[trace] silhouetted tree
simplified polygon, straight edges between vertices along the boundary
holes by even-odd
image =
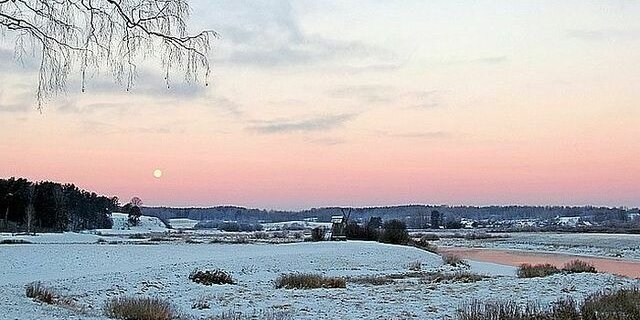
[[[406,229],[406,225],[402,220],[392,219],[394,220],[386,221],[383,225],[383,230],[380,236],[380,241],[384,243],[399,244],[405,244],[409,241],[409,236]]]
[[[130,202],[129,204],[130,204],[128,211],[128,220],[129,224],[133,226],[137,226],[139,224],[140,218],[142,214],[140,207],[142,204],[142,200],[138,197],[133,197]]]
[[[210,67],[207,55],[212,38],[219,37],[215,31],[203,31],[193,35],[187,33],[186,21],[189,15],[188,0],[102,0],[98,1],[76,0],[53,1],[49,0],[0,0],[0,35],[11,34],[15,36],[15,51],[19,60],[24,53],[33,52],[38,59],[39,72],[36,96],[39,109],[44,99],[64,90],[67,85],[67,78],[75,65],[80,69],[82,90],[84,91],[88,72],[106,68],[112,71],[116,80],[126,86],[127,91],[134,85],[138,60],[145,59],[150,55],[159,55],[165,84],[169,87],[171,70],[177,69],[184,72],[185,79],[190,82],[201,78],[208,79]]]

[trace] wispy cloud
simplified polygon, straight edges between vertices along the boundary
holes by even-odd
[[[328,96],[332,98],[347,99],[357,99],[366,103],[383,103],[392,101],[397,94],[395,88],[391,86],[381,85],[355,85],[353,86],[344,86],[333,89],[327,92]]]
[[[268,134],[278,133],[299,132],[326,131],[334,129],[342,126],[347,122],[355,118],[356,114],[341,114],[337,115],[327,115],[301,120],[284,120],[262,121],[255,125],[248,128],[249,129],[256,132]]]
[[[332,62],[348,67],[354,62],[353,68],[364,67],[361,71],[372,70],[381,70],[377,67],[385,64],[389,67],[389,62],[395,60],[395,54],[386,49],[359,41],[336,39],[326,35],[308,33],[300,26],[297,15],[288,1],[275,1],[267,3],[252,4],[242,6],[234,3],[224,3],[225,8],[235,19],[231,20],[215,16],[219,24],[218,28],[223,37],[220,43],[229,47],[216,59],[220,62],[269,68],[275,67],[307,65]]]
[[[369,104],[390,104],[403,105],[409,108],[433,108],[441,105],[440,91],[434,90],[428,90],[406,91],[392,86],[380,85],[356,85],[354,86],[345,86],[336,88],[328,91],[327,94],[330,98],[341,99],[354,99],[360,103]]]
[[[226,97],[220,96],[216,96],[212,98],[211,97],[209,105],[228,114],[236,117],[240,117],[244,115],[243,111],[240,104]]]

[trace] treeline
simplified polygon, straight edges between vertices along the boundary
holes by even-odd
[[[463,218],[478,220],[500,221],[512,219],[549,219],[558,217],[581,216],[598,223],[610,221],[626,221],[630,214],[639,213],[638,209],[583,206],[487,206],[483,207],[469,206],[408,205],[399,206],[352,208],[351,219],[363,222],[372,217],[380,217],[385,220],[398,219],[406,222],[409,227],[419,227],[429,223],[431,212],[435,210],[441,213],[445,217],[444,224],[456,222]],[[143,214],[158,217],[162,219],[181,218],[186,218],[198,220],[234,221],[251,223],[262,222],[276,222],[298,220],[309,218],[316,218],[321,222],[329,222],[334,215],[343,215],[340,207],[315,208],[301,211],[278,211],[254,209],[232,206],[220,206],[207,208],[188,208],[148,207],[142,208]]]
[[[95,193],[83,190],[72,184],[62,184],[48,181],[32,182],[22,178],[11,178],[9,179],[0,179],[0,230],[14,232],[34,232],[80,230],[90,229],[111,228],[112,224],[111,217],[111,212],[118,210],[118,198],[102,196]]]

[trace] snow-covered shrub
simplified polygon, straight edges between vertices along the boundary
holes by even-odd
[[[422,268],[422,263],[419,261],[417,260],[410,263],[409,262],[408,268],[409,270],[414,271],[420,271]]]
[[[565,264],[562,270],[571,273],[597,273],[597,271],[595,267],[591,264],[587,262],[580,260],[576,259],[569,262]]]
[[[218,269],[212,271],[210,270],[197,270],[192,271],[189,277],[190,280],[196,283],[207,285],[218,284],[236,284],[231,275],[222,270]]]
[[[517,273],[518,277],[522,278],[543,277],[562,272],[558,268],[550,264],[539,264],[535,265],[527,264],[523,264],[519,266]]]
[[[210,307],[209,302],[206,298],[201,296],[192,304],[192,309],[199,309],[197,310],[209,309]]]
[[[427,235],[425,235],[416,241],[412,240],[410,244],[411,244],[421,249],[434,253],[438,253],[438,249],[437,246],[429,242],[431,238]]]
[[[26,285],[26,295],[28,298],[32,298],[39,301],[49,304],[53,304],[56,296],[54,291],[52,289],[45,286],[40,282],[33,282]]]
[[[448,253],[446,253],[442,255],[443,264],[444,263],[453,266],[467,265],[469,264],[460,257],[460,256],[454,254]]]
[[[171,304],[168,301],[157,298],[133,297],[115,297],[109,300],[108,300],[104,308],[105,314],[109,317],[117,319],[136,320],[169,320],[174,319],[178,316]]]
[[[267,233],[263,231],[257,231],[259,232],[254,232],[253,235],[255,239],[268,239],[269,236],[268,233]]]
[[[292,289],[303,289],[326,288],[346,288],[346,279],[339,277],[329,277],[318,274],[295,274],[281,274],[275,281],[275,286],[278,290],[279,288]]]

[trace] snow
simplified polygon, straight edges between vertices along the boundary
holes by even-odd
[[[170,226],[175,229],[192,229],[201,221],[197,220],[190,219],[184,218],[176,218],[172,219],[168,220]]]
[[[169,231],[166,225],[158,217],[145,216],[141,216],[137,226],[130,226],[128,219],[128,214],[115,212],[110,215],[113,222],[113,225],[111,229],[100,229],[94,230],[91,232],[101,235],[126,235],[152,233],[164,233]]]
[[[284,230],[293,228],[297,228],[312,229],[318,227],[323,227],[326,229],[330,229],[332,225],[330,222],[321,222],[299,221],[284,221],[286,222],[268,223],[261,223],[265,231],[269,231]]]
[[[605,274],[588,274],[556,275],[544,278],[524,279],[514,278],[514,268],[487,263],[470,262],[471,271],[492,275],[492,278],[473,283],[424,283],[414,278],[400,279],[391,284],[378,286],[348,283],[346,289],[287,290],[274,288],[273,281],[280,274],[293,272],[316,273],[340,277],[375,275],[401,274],[408,272],[407,266],[416,261],[421,262],[423,271],[451,270],[451,266],[443,266],[440,256],[416,248],[381,244],[373,242],[346,241],[340,242],[299,243],[282,245],[262,244],[178,244],[140,245],[58,244],[0,245],[0,303],[3,307],[2,317],[9,319],[104,319],[101,309],[107,299],[119,295],[134,295],[167,298],[182,312],[200,319],[232,310],[246,312],[268,308],[277,308],[291,311],[295,319],[396,319],[417,318],[440,319],[453,315],[461,304],[472,299],[509,299],[519,303],[535,300],[549,302],[568,295],[580,299],[590,293],[601,289],[637,285],[639,281]],[[70,297],[86,309],[86,314],[77,314],[70,310],[54,306],[42,305],[25,298],[23,286],[32,281],[42,281],[63,296]],[[231,273],[238,285],[204,286],[188,281],[188,274],[195,268],[222,269]],[[192,303],[201,298],[208,301],[212,308],[203,310],[191,309]]]
[[[41,244],[82,244],[95,243],[101,239],[101,237],[93,234],[83,234],[71,232],[66,232],[62,233],[44,233],[32,235],[14,235],[7,233],[0,234],[0,241],[5,240],[22,240],[30,243]]]

